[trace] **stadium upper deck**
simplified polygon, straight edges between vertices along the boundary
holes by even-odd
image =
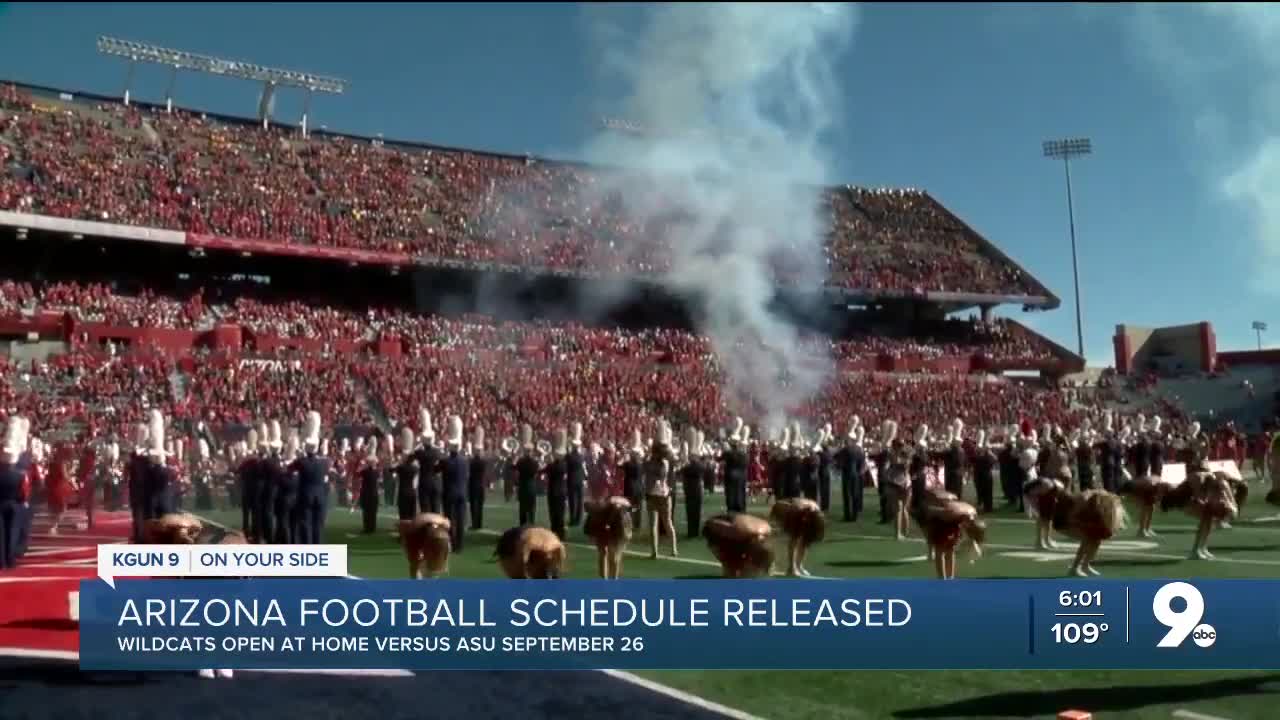
[[[293,127],[264,127],[247,121],[178,112],[43,89],[0,85],[0,210],[186,232],[188,245],[218,245],[216,238],[252,240],[256,251],[324,248],[350,258],[547,271],[579,275],[658,275],[669,267],[671,237],[626,215],[624,205],[592,191],[607,171],[572,164],[317,133],[305,139]],[[825,245],[829,287],[862,297],[910,297],[956,306],[1013,303],[1056,308],[1058,301],[1043,285],[923,191],[841,187],[824,190],[823,201],[832,226]]]

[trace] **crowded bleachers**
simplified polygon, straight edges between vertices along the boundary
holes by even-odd
[[[771,408],[731,376],[707,337],[669,327],[632,330],[548,322],[516,323],[475,315],[452,318],[385,307],[348,308],[315,302],[257,299],[249,289],[238,295],[225,287],[174,298],[143,288],[135,294],[117,294],[109,285],[35,281],[0,279],[0,318],[48,313],[127,327],[191,328],[236,322],[256,332],[332,340],[394,336],[404,343],[401,357],[327,352],[224,355],[197,348],[193,357],[175,359],[150,348],[84,348],[24,367],[14,361],[5,367],[4,401],[11,407],[62,428],[71,424],[82,432],[122,434],[153,405],[179,421],[238,427],[268,415],[296,422],[307,409],[318,409],[335,424],[365,426],[407,421],[424,405],[507,436],[523,421],[543,428],[580,420],[594,436],[622,438],[633,428],[663,415],[711,427],[733,413],[761,419]],[[813,419],[872,413],[909,422],[942,423],[959,412],[980,423],[1003,422],[1027,413],[1066,422],[1072,412],[1057,392],[986,376],[876,373],[857,370],[851,363],[877,357],[930,359],[980,354],[994,358],[1049,357],[1024,337],[974,320],[951,320],[926,325],[929,334],[867,331],[838,338],[806,333],[799,342],[800,357],[832,358],[829,376],[813,398],[794,397],[787,413]],[[760,346],[739,342],[733,352],[746,355],[760,352]],[[34,377],[19,390],[15,378]]]
[[[660,222],[631,216],[618,188],[642,185],[602,170],[540,160],[389,144],[320,134],[304,139],[296,130],[217,120],[200,115],[33,96],[11,85],[0,90],[0,209],[284,243],[395,252],[426,261],[544,268],[590,275],[605,273],[651,274],[668,271],[682,213],[678,201],[670,200]],[[919,191],[834,188],[822,193],[832,226],[824,246],[828,284],[846,289],[910,294],[931,291],[1048,297],[1048,290],[1008,261],[927,194]],[[793,264],[783,257],[775,263],[778,282],[796,281]]]

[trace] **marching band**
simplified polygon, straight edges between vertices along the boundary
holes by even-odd
[[[46,503],[56,533],[67,508],[78,501],[91,521],[96,504],[112,510],[125,500],[133,516],[133,540],[143,541],[148,523],[178,513],[179,498],[189,493],[197,513],[240,505],[242,533],[248,543],[320,543],[331,497],[361,515],[363,533],[376,534],[380,507],[394,503],[413,576],[435,576],[447,566],[447,554],[462,550],[467,530],[484,531],[486,496],[496,486],[516,502],[515,527],[538,527],[540,502],[545,502],[547,529],[560,547],[540,535],[530,535],[545,551],[544,566],[561,555],[571,529],[581,527],[599,548],[601,577],[619,577],[622,551],[634,533],[648,532],[650,557],[659,557],[663,537],[677,557],[676,506],[679,498],[688,539],[706,538],[716,556],[734,558],[725,572],[751,575],[752,543],[762,542],[759,524],[745,518],[755,497],[774,503],[765,516],[778,525],[790,543],[785,573],[804,576],[808,546],[821,541],[836,483],[842,521],[859,521],[866,487],[879,488],[881,522],[892,526],[894,537],[907,540],[918,527],[940,578],[955,577],[955,550],[964,541],[980,552],[985,515],[994,511],[996,490],[1034,520],[1033,547],[1053,550],[1056,534],[1080,541],[1070,574],[1092,575],[1099,547],[1122,530],[1127,519],[1120,496],[1133,499],[1138,537],[1150,539],[1156,510],[1182,509],[1198,520],[1192,558],[1210,560],[1209,537],[1236,517],[1249,488],[1239,476],[1210,468],[1210,439],[1195,422],[1180,433],[1170,433],[1160,417],[1102,415],[1099,430],[1088,418],[1072,429],[1030,423],[970,430],[956,417],[939,438],[921,424],[904,439],[895,420],[885,419],[874,437],[855,415],[838,434],[831,422],[812,428],[790,421],[762,442],[741,417],[716,432],[687,425],[676,442],[671,423],[658,418],[648,440],[638,427],[627,442],[587,437],[582,422],[569,423],[539,440],[528,423],[490,450],[483,427],[471,428],[468,443],[460,415],[446,417],[444,437],[437,439],[431,413],[423,407],[416,425],[365,437],[324,433],[319,413],[306,412],[301,429],[264,419],[238,437],[220,439],[202,423],[181,438],[158,410],[136,426],[127,455],[115,437],[75,447],[34,438],[25,419],[9,416],[0,461],[0,567],[13,567],[30,532],[31,499]],[[1280,442],[1267,443],[1259,466],[1273,478],[1267,501],[1280,505]],[[703,522],[709,492],[723,495],[723,513]],[[507,553],[528,539],[512,535]]]

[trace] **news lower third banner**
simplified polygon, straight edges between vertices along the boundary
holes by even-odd
[[[80,585],[80,666],[91,670],[296,669],[1100,669],[1280,669],[1280,581],[906,580],[799,581],[665,580],[588,581],[280,579],[121,581],[113,588],[98,579]]]

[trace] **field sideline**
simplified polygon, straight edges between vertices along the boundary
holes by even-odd
[[[1059,710],[1078,707],[1098,713],[1098,717],[1152,718],[1193,717],[1190,713],[1227,720],[1272,717],[1280,692],[1280,674],[1253,672],[1032,672],[1004,671],[896,672],[825,672],[655,671],[636,674],[677,689],[770,720],[818,720],[828,718],[1016,718],[1054,717]],[[1253,483],[1252,500],[1233,529],[1215,532],[1212,545],[1217,561],[1187,560],[1193,529],[1190,518],[1178,512],[1156,516],[1158,538],[1138,541],[1131,529],[1105,546],[1096,567],[1108,578],[1280,578],[1280,514],[1261,502],[1261,484]],[[921,541],[897,542],[873,514],[855,523],[832,522],[825,541],[811,550],[808,567],[819,578],[931,577]],[[1006,509],[989,516],[988,552],[980,561],[960,567],[961,577],[996,578],[1063,577],[1073,548],[1066,543],[1056,552],[1044,553],[1031,550],[1032,524],[1026,517]],[[329,514],[327,541],[350,544],[350,572],[361,577],[405,577],[405,562],[393,535],[394,514],[382,508],[377,535],[359,535],[359,514],[339,509]],[[706,578],[719,576],[719,569],[701,540],[687,540],[680,525],[680,558],[649,559],[647,533],[634,539],[624,566],[624,577]],[[515,507],[492,496],[485,513],[486,531],[468,533],[465,549],[451,560],[450,577],[489,578],[500,576],[491,556],[497,534],[515,523]],[[569,577],[594,577],[595,552],[579,528],[570,528]],[[239,512],[207,512],[209,518],[238,527]],[[722,496],[713,495],[704,507],[704,518],[722,508]],[[867,507],[876,507],[874,494],[867,496]],[[539,520],[545,523],[545,506],[540,506]]]

